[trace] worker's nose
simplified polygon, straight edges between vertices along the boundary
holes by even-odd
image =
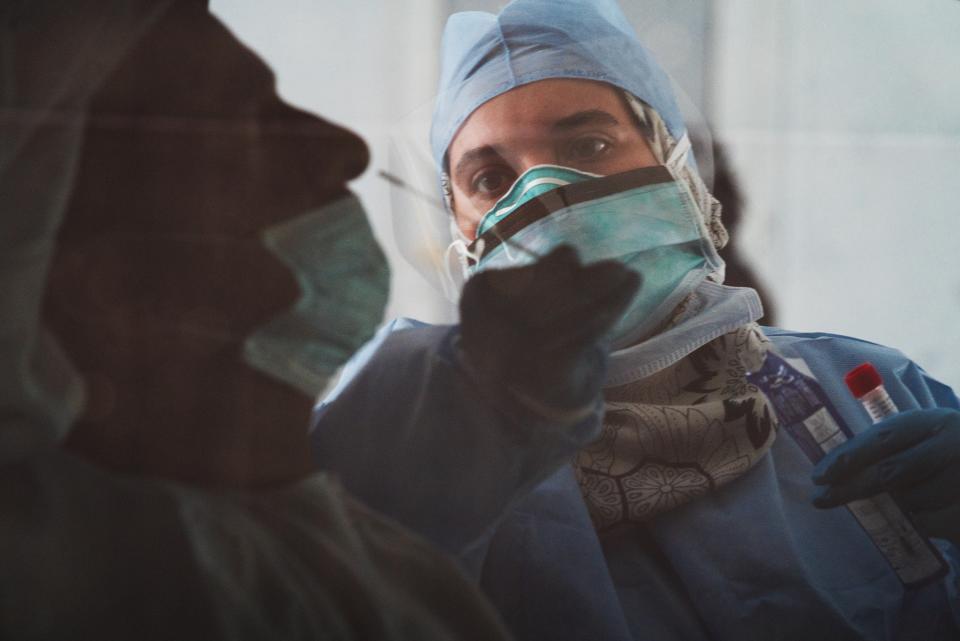
[[[550,164],[554,165],[559,164],[556,153],[548,149],[536,149],[524,153],[516,157],[513,164],[513,169],[518,177],[533,167],[541,165]]]

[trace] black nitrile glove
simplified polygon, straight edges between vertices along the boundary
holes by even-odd
[[[598,398],[604,381],[609,347],[604,336],[620,318],[640,286],[640,276],[614,260],[583,265],[572,247],[562,246],[533,264],[517,268],[484,271],[471,278],[465,285],[460,303],[461,319],[461,346],[469,367],[486,391],[507,402],[516,402],[543,415],[558,417],[590,408]]]
[[[893,493],[903,507],[910,510],[917,524],[927,535],[946,539],[960,546],[960,412],[952,409],[938,408],[906,411],[883,420],[830,452],[814,469],[813,480],[819,487],[813,498],[814,505],[823,508],[833,507],[883,492]]]

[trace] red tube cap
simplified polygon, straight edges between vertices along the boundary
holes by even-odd
[[[860,398],[869,392],[882,385],[883,381],[880,375],[871,363],[866,362],[849,371],[845,376],[845,381],[848,388],[856,398]]]

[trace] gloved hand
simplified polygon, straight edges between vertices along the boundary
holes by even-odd
[[[883,492],[890,492],[905,509],[909,510],[919,528],[928,536],[947,539],[960,546],[960,412],[950,409],[907,410],[881,422],[834,449],[818,463],[813,472],[813,482],[822,487],[813,496],[813,505],[823,508],[833,507]]]
[[[516,402],[542,415],[556,416],[590,410],[598,397],[604,381],[609,348],[603,337],[619,319],[641,284],[637,273],[614,261],[603,261],[583,266],[573,248],[561,246],[535,263],[523,267],[481,272],[467,281],[461,299],[461,346],[468,365],[486,391],[507,402]]]

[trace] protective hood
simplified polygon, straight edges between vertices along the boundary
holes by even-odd
[[[0,24],[4,46],[0,54],[4,78],[0,86],[0,102],[7,114],[0,124],[0,270],[0,462],[10,461],[63,436],[83,402],[82,383],[52,334],[41,327],[40,310],[48,266],[72,183],[83,135],[84,111],[93,92],[132,46],[169,7],[170,0],[159,2],[110,0],[103,2],[16,2]],[[48,46],[55,39],[58,47]]]

